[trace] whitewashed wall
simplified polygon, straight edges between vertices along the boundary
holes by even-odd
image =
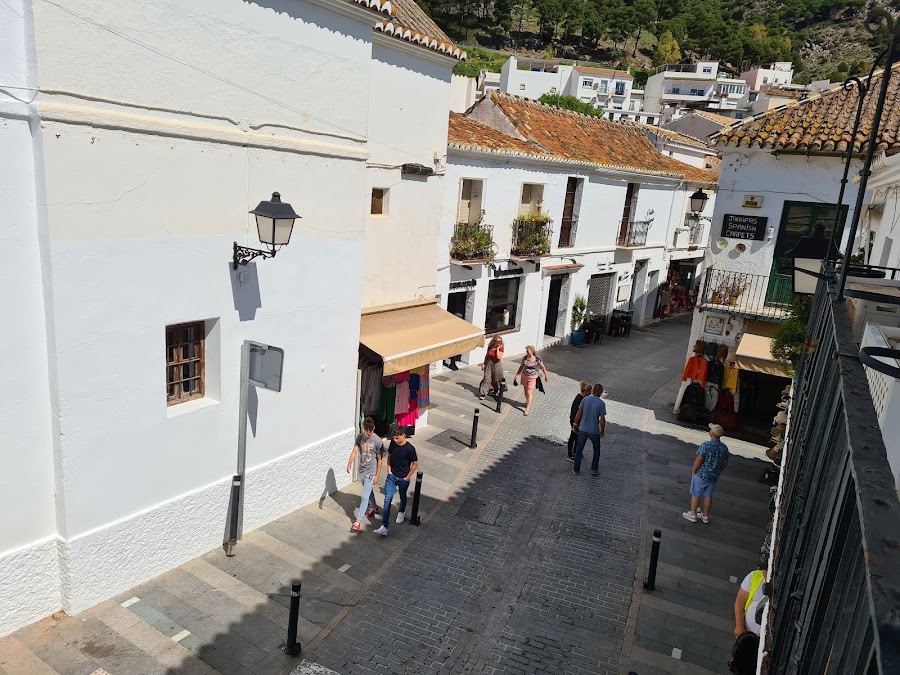
[[[895,225],[900,219],[900,200],[897,195],[900,190],[900,167],[896,156],[886,159],[882,157],[876,164],[877,168],[869,179],[868,187],[873,193],[871,201],[874,206],[868,213],[867,222],[860,224],[861,235],[859,244],[867,242],[869,229],[874,233],[869,264],[885,267],[900,268],[900,230]]]
[[[0,248],[4,252],[0,262],[0,315],[3,319],[0,335],[0,379],[6,388],[0,408],[0,532],[0,635],[60,608],[53,465],[55,407],[51,389],[44,297],[52,292],[44,283],[47,261],[43,252],[46,242],[46,221],[38,205],[44,202],[43,182],[38,178],[41,170],[40,133],[28,123],[34,92],[26,87],[36,87],[35,55],[26,38],[30,28],[30,2],[15,0],[0,8],[0,80],[5,91],[0,91]]]
[[[843,169],[841,158],[783,154],[776,156],[768,152],[755,150],[738,151],[728,148],[723,153],[723,163],[719,181],[719,187],[712,218],[708,263],[717,268],[762,275],[770,274],[779,225],[785,201],[836,203]],[[731,240],[727,248],[719,248],[716,242],[720,238],[724,214],[768,217],[767,225],[773,228],[774,237],[763,241],[744,241],[748,249],[740,255],[733,249],[738,240]],[[742,208],[744,195],[759,195],[764,198],[762,208]],[[848,182],[843,203],[851,205],[848,225],[857,192],[856,185]],[[851,168],[851,177],[857,172],[858,165]],[[845,236],[850,227],[845,226]]]
[[[239,349],[245,338],[285,348],[284,389],[279,393],[251,391],[245,532],[347,483],[342,467],[351,438],[363,249],[372,17],[352,5],[338,14],[301,1],[281,10],[239,2],[62,3],[78,14],[127,34],[140,24],[143,38],[161,52],[197,67],[182,65],[46,3],[34,3],[35,26],[13,31],[15,53],[28,55],[28,40],[35,42],[41,89],[69,92],[41,95],[33,137],[3,109],[4,149],[13,149],[16,171],[0,180],[0,211],[14,213],[17,226],[2,231],[16,250],[3,258],[1,280],[13,279],[17,287],[2,295],[8,315],[24,317],[15,363],[3,366],[5,375],[26,380],[20,408],[9,411],[31,429],[2,424],[17,442],[0,444],[4,465],[14,461],[18,482],[35,486],[29,497],[4,489],[1,499],[14,498],[13,518],[4,518],[3,547],[33,544],[24,552],[0,553],[0,630],[5,633],[60,606],[74,613],[221,544],[236,449]],[[165,326],[194,319],[207,321],[207,397],[197,402],[165,406]],[[230,265],[232,242],[259,247],[248,210],[277,190],[301,215],[290,244],[275,259],[257,262],[236,275]],[[55,607],[27,593],[34,578],[46,583],[54,570],[42,570],[40,539],[53,534],[54,510],[60,575]],[[346,86],[344,97],[333,96],[338,79]]]
[[[500,90],[507,93],[535,100],[548,93],[554,88],[558,94],[564,95],[568,89],[573,70],[573,66],[559,66],[556,73],[518,69],[518,60],[512,56],[503,66],[501,70]]]
[[[368,125],[370,154],[367,187],[370,195],[372,187],[388,188],[388,215],[371,217],[366,202],[365,259],[363,274],[363,307],[373,307],[435,296],[436,242],[438,235],[444,178],[440,171],[430,177],[401,175],[400,164],[415,163],[439,170],[446,154],[451,75],[454,61],[449,58],[377,33],[373,49],[372,84]]]

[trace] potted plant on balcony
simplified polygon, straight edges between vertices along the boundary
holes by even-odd
[[[571,327],[572,331],[571,340],[572,344],[576,346],[581,346],[584,340],[585,334],[583,327],[586,317],[587,306],[584,296],[577,293],[573,302],[571,318]]]
[[[454,260],[483,260],[490,263],[494,258],[494,247],[491,229],[484,224],[485,211],[483,209],[481,218],[473,223],[457,223],[451,242],[450,258]]]

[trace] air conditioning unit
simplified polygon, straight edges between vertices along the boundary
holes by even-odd
[[[858,343],[862,343],[867,323],[896,328],[900,327],[900,305],[878,303],[874,301],[848,297],[844,301],[853,332],[854,340]],[[854,282],[850,277],[847,284],[847,290],[855,289],[892,294],[898,290],[897,285],[873,284],[868,279],[863,282]]]

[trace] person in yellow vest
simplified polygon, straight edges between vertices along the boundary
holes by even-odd
[[[759,645],[759,636],[761,632],[762,611],[766,602],[765,581],[765,571],[755,570],[746,576],[742,582],[734,603],[735,628],[734,633],[736,640],[728,666],[730,671],[738,675],[755,675]]]

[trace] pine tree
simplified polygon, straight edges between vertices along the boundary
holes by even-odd
[[[681,53],[679,45],[672,35],[671,31],[666,31],[659,37],[653,57],[653,66],[659,66],[667,64],[679,63],[681,59]]]

